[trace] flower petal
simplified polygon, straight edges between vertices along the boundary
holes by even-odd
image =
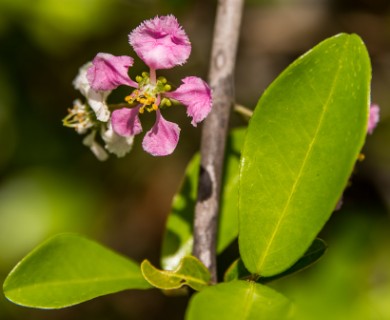
[[[367,133],[372,134],[378,123],[380,119],[380,110],[379,105],[375,104],[371,104],[370,106],[369,115],[369,119],[368,124]]]
[[[185,63],[189,56],[191,51],[191,45],[185,32],[179,24],[176,18],[172,15],[158,17],[157,15],[154,19],[146,20],[129,34],[129,42],[139,57],[152,69],[168,69],[178,65]]]
[[[109,152],[114,154],[118,157],[122,157],[124,156],[131,151],[133,144],[134,136],[124,137],[119,135],[115,133],[110,124],[109,125],[107,130],[102,132],[101,136],[105,143],[105,147]]]
[[[116,56],[106,53],[98,53],[92,62],[92,66],[87,70],[87,78],[92,89],[97,91],[101,91],[112,90],[116,88],[120,85],[126,85],[134,87],[137,87],[137,83],[130,79],[128,75],[128,68],[133,65],[133,58],[126,56]]]
[[[154,156],[164,156],[168,155],[172,153],[176,147],[179,139],[180,131],[179,126],[175,123],[170,122],[164,119],[158,109],[156,112],[156,121],[153,127],[146,134],[143,140],[142,146],[144,150]]]
[[[192,125],[196,127],[197,123],[198,123],[205,119],[211,110],[212,104],[211,90],[207,84],[201,79],[197,77],[187,77],[182,80],[183,84],[176,90],[172,92],[167,92],[165,95],[170,98],[177,100],[187,107],[187,115],[192,118]]]
[[[128,137],[136,135],[142,132],[142,127],[138,116],[139,112],[140,106],[133,108],[124,108],[113,111],[111,118],[112,127],[115,132],[119,135],[124,137]]]
[[[81,67],[78,74],[73,82],[74,87],[80,91],[82,95],[86,97],[90,106],[94,111],[98,120],[104,122],[108,121],[110,114],[108,107],[106,103],[106,99],[111,92],[110,90],[106,91],[96,91],[92,89],[87,78],[87,72],[90,67],[93,67],[93,65],[90,61]]]
[[[78,74],[74,80],[73,81],[74,88],[80,91],[82,95],[86,97],[90,88],[90,86],[87,77],[87,70],[92,66],[92,62],[87,62],[87,63],[80,67],[79,70]]]
[[[89,147],[90,149],[98,159],[98,160],[103,161],[107,160],[108,156],[107,152],[104,149],[100,144],[95,141],[95,139],[96,131],[94,130],[82,140],[84,145]]]
[[[110,116],[110,112],[106,102],[106,100],[111,91],[96,91],[91,88],[88,92],[87,99],[88,99],[88,103],[90,106],[94,111],[98,120],[103,122],[107,122],[108,121]]]

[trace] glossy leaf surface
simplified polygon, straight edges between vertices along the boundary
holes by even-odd
[[[261,97],[250,122],[242,153],[240,175],[239,212],[239,240],[240,252],[245,265],[250,272],[264,276],[272,276],[282,272],[294,264],[306,251],[333,211],[347,183],[365,139],[367,128],[371,72],[369,59],[365,46],[357,35],[340,34],[324,41],[290,65],[270,86]]]
[[[198,153],[190,162],[186,170],[186,174],[179,193],[174,198],[171,211],[166,226],[166,231],[163,243],[161,263],[164,269],[173,270],[179,263],[181,258],[192,253],[193,236],[192,236],[194,213],[197,191],[200,160]],[[237,237],[238,231],[238,188],[240,151],[243,143],[245,133],[245,129],[235,129],[230,133],[228,138],[224,174],[223,189],[221,199],[221,207],[217,245],[217,252],[220,253]]]
[[[194,295],[190,302],[186,315],[186,320],[218,320],[222,319],[227,320],[252,320],[263,319],[272,320],[289,319],[292,310],[292,306],[289,300],[281,294],[268,287],[254,282],[244,281],[231,281],[233,282],[222,283],[209,287]]]
[[[3,289],[6,296],[9,300],[17,304],[30,307],[50,309],[64,307],[80,303],[96,297],[128,289],[145,289],[151,287],[142,276],[139,266],[134,262],[95,242],[74,234],[61,234],[51,238],[36,248],[28,255],[11,271],[4,284]]]
[[[176,269],[171,271],[164,270],[160,270],[154,267],[148,260],[144,260],[141,265],[141,270],[144,277],[151,285],[160,289],[169,290],[181,288],[182,286],[186,285],[195,290],[200,291],[206,286],[208,286],[211,277],[208,270],[199,260],[192,256],[183,257]]]

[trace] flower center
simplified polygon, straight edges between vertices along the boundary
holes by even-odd
[[[63,120],[63,125],[67,127],[75,128],[77,132],[81,133],[90,128],[94,126],[95,119],[93,111],[86,105],[82,104],[79,100],[76,100],[72,109],[68,109],[68,114]]]
[[[151,81],[148,72],[143,72],[141,76],[136,76],[136,81],[138,84],[138,88],[134,90],[131,94],[125,97],[125,101],[130,104],[135,104],[140,105],[139,113],[144,113],[145,109],[149,112],[155,111],[164,106],[171,106],[171,101],[166,98],[161,98],[161,94],[171,90],[171,86],[167,82],[166,78],[160,76],[155,83],[151,83]]]

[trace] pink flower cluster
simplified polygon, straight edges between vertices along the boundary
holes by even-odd
[[[154,156],[163,156],[171,154],[176,147],[179,139],[180,129],[178,125],[165,119],[160,110],[171,106],[176,102],[183,104],[187,109],[187,115],[192,118],[191,122],[194,127],[207,116],[211,110],[212,103],[210,87],[202,79],[192,76],[184,78],[181,85],[175,90],[171,91],[172,87],[165,78],[156,76],[156,70],[163,69],[169,69],[186,62],[191,52],[191,45],[186,34],[174,16],[168,15],[145,21],[129,34],[129,43],[137,54],[149,68],[149,73],[144,72],[141,76],[137,76],[134,81],[128,76],[128,69],[133,65],[134,59],[128,56],[116,56],[106,53],[98,53],[86,73],[90,88],[104,96],[103,92],[110,92],[122,84],[133,88],[131,94],[126,97],[128,106],[113,111],[109,120],[116,135],[127,138],[140,134],[143,130],[139,116],[145,111],[149,112],[156,111],[156,120],[152,128],[145,134],[142,145],[144,150]],[[95,110],[96,114],[107,114],[106,110]],[[105,104],[100,105],[105,108]]]
[[[74,86],[86,98],[84,103],[78,99],[74,101],[74,106],[63,120],[64,125],[73,128],[80,134],[87,134],[82,143],[89,147],[99,160],[107,160],[109,152],[121,157],[128,153],[132,148],[134,136],[140,134],[143,130],[139,116],[145,112],[156,112],[156,120],[152,128],[146,132],[142,143],[144,150],[154,156],[163,156],[171,154],[175,149],[179,140],[180,130],[178,125],[165,119],[160,110],[168,108],[179,103],[187,107],[187,115],[192,118],[191,122],[194,127],[207,116],[211,110],[212,104],[211,91],[206,82],[195,76],[185,77],[179,87],[173,91],[171,86],[164,77],[156,77],[156,70],[163,69],[169,69],[186,62],[191,52],[191,45],[186,34],[174,16],[168,15],[155,18],[145,21],[129,34],[129,42],[137,54],[149,67],[149,71],[135,77],[135,81],[129,77],[128,71],[134,62],[134,58],[127,56],[117,56],[107,53],[98,53],[94,59],[81,67],[77,76],[73,82]],[[131,93],[125,97],[126,104],[108,105],[106,101],[111,92],[122,84],[132,88]]]

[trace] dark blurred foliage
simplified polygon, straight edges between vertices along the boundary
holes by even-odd
[[[133,151],[123,159],[112,158],[101,164],[81,142],[83,138],[70,129],[62,127],[61,121],[74,99],[82,97],[72,88],[72,82],[80,66],[100,52],[135,56],[127,42],[127,34],[144,19],[169,13],[176,15],[191,39],[193,46],[189,62],[183,66],[159,73],[177,85],[186,74],[206,78],[216,2],[205,0],[34,0],[0,0],[0,280],[4,278],[15,263],[42,240],[55,233],[69,231],[83,233],[138,261],[147,258],[158,265],[161,240],[172,197],[178,187],[187,162],[199,146],[200,129],[191,126],[183,107],[164,113],[168,119],[180,123],[182,130],[179,145],[174,154],[165,158],[154,158],[142,151],[140,136],[136,140]],[[354,32],[359,34],[367,44],[373,63],[372,100],[380,104],[382,120],[375,133],[367,139],[365,150],[366,160],[358,164],[350,188],[346,191],[343,209],[334,214],[321,236],[330,243],[329,254],[313,268],[274,285],[297,301],[305,301],[318,310],[334,305],[337,318],[363,319],[367,308],[385,316],[372,319],[390,319],[390,311],[383,301],[390,299],[389,217],[390,193],[390,90],[390,6],[388,0],[248,0],[244,16],[236,70],[236,87],[237,101],[253,108],[264,89],[290,62],[323,39],[339,32]],[[182,319],[188,297],[167,297],[157,290],[120,293],[97,299],[74,307],[56,311],[31,310],[13,305],[2,297],[0,301],[0,319],[23,319]],[[227,263],[235,258],[238,250],[233,246],[220,260]],[[137,57],[135,65],[130,72],[133,77],[146,69]],[[109,97],[114,101],[121,101],[128,91],[123,87]],[[245,124],[240,117],[233,115],[232,126]],[[143,122],[144,128],[150,127],[155,119],[151,116]]]

